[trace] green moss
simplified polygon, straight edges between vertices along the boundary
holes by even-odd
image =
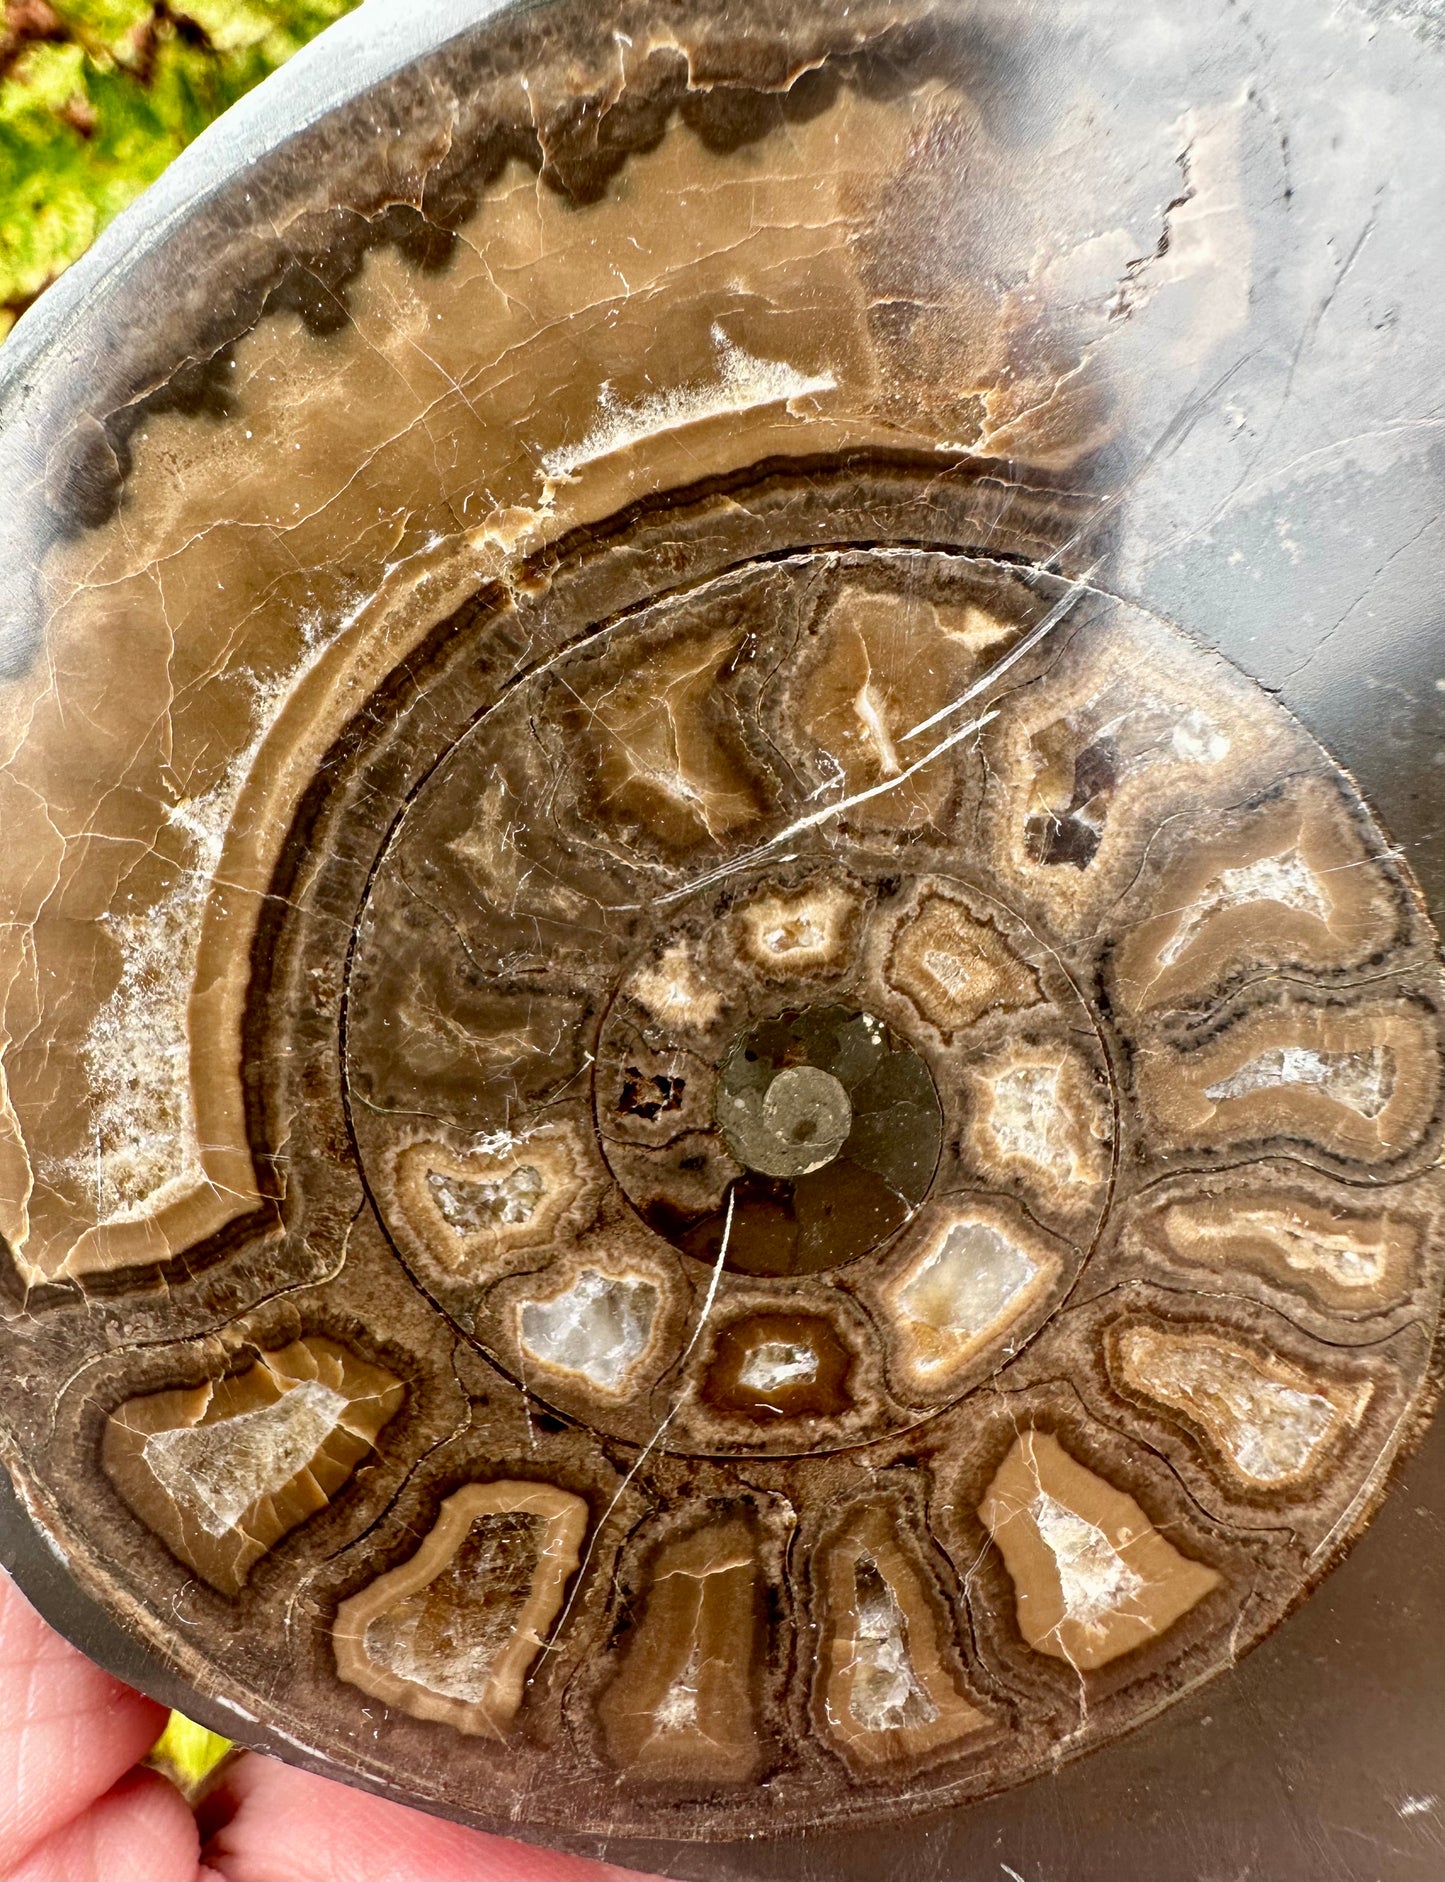
[[[0,0],[0,331],[90,244],[108,221],[138,195],[205,126],[324,27],[349,10],[356,0],[185,0],[183,5],[158,7],[144,0]]]

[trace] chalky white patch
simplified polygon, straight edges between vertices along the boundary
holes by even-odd
[[[58,1164],[52,1174],[75,1178],[92,1190],[96,1222],[125,1223],[141,1219],[187,1192],[205,1178],[191,1086],[189,1012],[205,907],[244,783],[283,705],[350,623],[350,617],[327,623],[318,613],[297,619],[301,645],[294,665],[273,675],[247,674],[254,698],[252,738],[210,790],[168,805],[165,819],[189,851],[170,887],[156,902],[107,912],[102,919],[121,963],[113,992],[96,1013],[83,1047],[90,1096],[92,1150]]]
[[[684,1667],[668,1687],[653,1714],[656,1730],[663,1734],[695,1730],[699,1725],[697,1649],[695,1643]]]
[[[618,402],[609,384],[602,387],[596,424],[578,444],[556,448],[542,456],[543,471],[554,481],[569,478],[586,465],[613,454],[623,452],[658,433],[792,399],[835,390],[837,381],[831,371],[808,375],[786,361],[758,358],[729,340],[719,325],[710,330],[718,366],[718,380],[701,386],[671,388],[628,403]]]
[[[1256,902],[1273,901],[1295,911],[1307,913],[1323,921],[1328,918],[1329,906],[1320,881],[1296,850],[1221,871],[1185,913],[1171,939],[1158,953],[1159,964],[1169,967],[1186,951],[1203,925],[1215,914]]]
[[[1331,1053],[1294,1045],[1270,1048],[1256,1055],[1229,1076],[1206,1088],[1204,1096],[1219,1102],[1259,1091],[1294,1086],[1313,1087],[1368,1120],[1381,1115],[1391,1099],[1395,1082],[1394,1056],[1387,1048],[1376,1046],[1363,1053]]]

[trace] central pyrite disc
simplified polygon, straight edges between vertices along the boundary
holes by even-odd
[[[743,1172],[730,1187],[721,1215],[727,1234],[726,1265],[738,1272],[761,1274],[807,1273],[833,1267],[864,1252],[903,1225],[927,1191],[940,1151],[942,1116],[936,1091],[923,1059],[870,1014],[839,1006],[820,1005],[761,1021],[737,1040],[719,1070],[716,1120]],[[721,1251],[719,1212],[715,1210],[679,1240],[691,1252],[706,1254],[715,1241]]]
[[[787,1068],[771,1078],[752,1126],[753,1111],[743,1094],[736,1094],[731,1108],[735,1144],[745,1142],[752,1167],[771,1175],[790,1176],[807,1175],[831,1162],[845,1142],[852,1125],[852,1110],[845,1087],[832,1073],[805,1065]]]

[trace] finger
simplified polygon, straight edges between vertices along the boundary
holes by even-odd
[[[196,1882],[199,1858],[199,1839],[194,1817],[176,1788],[153,1771],[133,1770],[99,1800],[36,1844],[16,1867],[4,1871],[3,1882]]]
[[[0,1849],[9,1861],[20,1858],[108,1792],[149,1749],[165,1724],[165,1711],[96,1668],[45,1624],[7,1577],[0,1573],[0,1774]]]
[[[224,1804],[233,1814],[205,1846],[206,1861],[224,1882],[631,1882],[632,1872],[581,1857],[540,1849],[459,1826],[250,1753],[236,1762],[222,1788]]]

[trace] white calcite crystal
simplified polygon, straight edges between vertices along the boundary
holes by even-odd
[[[192,1511],[205,1532],[217,1538],[233,1528],[253,1502],[279,1493],[313,1457],[336,1427],[349,1399],[318,1381],[308,1380],[294,1386],[270,1405],[214,1422],[152,1433],[143,1443],[143,1460],[167,1494],[183,1509]]]
[[[978,1338],[1007,1317],[1010,1309],[1035,1279],[1038,1267],[1028,1254],[990,1224],[980,1221],[965,1221],[951,1226],[935,1251],[925,1259],[898,1291],[898,1303],[906,1318],[964,1342]]]
[[[784,1390],[792,1386],[811,1382],[817,1375],[819,1358],[815,1348],[803,1342],[768,1339],[750,1349],[740,1368],[738,1376],[740,1384],[764,1395]]]
[[[1103,1623],[1141,1595],[1146,1585],[1142,1577],[1131,1568],[1100,1527],[1071,1509],[1046,1491],[1040,1490],[1029,1509],[1042,1539],[1052,1556],[1059,1578],[1064,1616],[1090,1631],[1102,1631]]]
[[[434,1170],[427,1173],[427,1184],[447,1224],[459,1235],[499,1226],[513,1226],[527,1222],[535,1212],[546,1187],[541,1173],[534,1165],[523,1163],[493,1178],[469,1179]]]
[[[583,1269],[568,1288],[553,1298],[524,1300],[519,1307],[520,1344],[529,1358],[543,1365],[578,1373],[604,1392],[618,1391],[647,1345],[659,1299],[655,1283],[637,1276],[615,1276],[590,1267]]]
[[[938,1717],[938,1710],[919,1681],[909,1655],[906,1620],[895,1593],[884,1576],[867,1556],[861,1556],[856,1566],[857,1618],[854,1642],[855,1666],[849,1706],[858,1724],[871,1732],[930,1723]]]
[[[1395,1086],[1394,1054],[1378,1045],[1365,1052],[1323,1052],[1308,1046],[1286,1045],[1261,1051],[1225,1078],[1206,1088],[1205,1096],[1217,1102],[1247,1096],[1259,1091],[1290,1087],[1312,1087],[1366,1118],[1379,1117],[1389,1102]]]

